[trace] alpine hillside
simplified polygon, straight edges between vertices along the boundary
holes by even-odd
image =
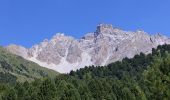
[[[17,56],[13,54],[12,54],[2,47],[0,47],[0,83],[3,84],[1,83],[6,83],[13,84],[17,82],[23,82],[28,81],[28,82],[32,81],[36,79],[41,79],[45,77],[49,77],[53,78],[57,75],[59,74],[55,71],[45,68],[44,68],[33,62],[29,61],[26,60],[19,56]]]

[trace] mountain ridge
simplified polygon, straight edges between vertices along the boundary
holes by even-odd
[[[35,45],[31,48],[26,49],[26,48],[20,46],[14,45],[10,45],[6,47],[11,53],[21,56],[28,60],[30,60],[37,63],[42,66],[55,70],[61,73],[67,73],[71,71],[72,70],[76,70],[85,66],[95,65],[96,66],[109,64],[110,62],[114,62],[122,59],[126,57],[131,58],[135,55],[140,53],[141,52],[147,54],[151,52],[152,48],[156,48],[159,45],[168,44],[170,43],[170,39],[168,37],[160,35],[161,34],[154,35],[150,35],[147,33],[143,31],[139,30],[134,32],[130,31],[124,31],[118,28],[116,28],[109,24],[99,24],[95,32],[88,33],[80,39],[74,39],[76,38],[70,36],[66,36],[62,33],[59,33],[53,36],[51,40],[49,40],[45,39],[44,41],[39,44]]]

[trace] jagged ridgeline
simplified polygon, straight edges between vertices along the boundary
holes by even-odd
[[[27,82],[23,83],[19,83],[11,87],[4,85],[0,85],[0,97],[4,100],[170,100],[170,45],[161,45],[156,49],[152,49],[152,53],[146,55],[143,53],[140,54],[131,59],[125,58],[121,61],[119,61],[112,63],[107,66],[99,66],[97,67],[91,66],[80,69],[76,71],[71,71],[70,74],[60,74],[54,79],[47,78],[43,80],[36,80],[30,83]]]
[[[34,81],[32,80],[37,79],[45,77],[53,77],[57,75],[58,73],[52,70],[45,68],[42,67],[37,64],[34,63],[26,60],[19,56],[17,56],[8,52],[7,50],[2,47],[0,47],[0,83],[15,83],[17,81],[21,82],[28,81]]]
[[[11,53],[21,56],[26,59],[34,62],[44,67],[46,67],[58,71],[56,72],[64,73],[68,73],[72,70],[76,70],[82,68],[84,68],[84,66],[88,66],[92,65],[97,66],[103,66],[116,61],[119,61],[126,57],[131,58],[135,57],[133,56],[142,52],[145,54],[151,53],[152,49],[152,48],[156,48],[158,45],[169,44],[170,44],[170,39],[167,37],[159,34],[151,35],[143,31],[139,30],[132,32],[134,31],[125,31],[118,28],[116,28],[109,24],[99,24],[95,32],[92,32],[88,33],[80,39],[76,39],[70,36],[69,36],[62,34],[58,34],[54,35],[51,39],[48,40],[46,39],[42,42],[30,48],[25,48],[21,46],[15,45],[10,45],[6,47]]]

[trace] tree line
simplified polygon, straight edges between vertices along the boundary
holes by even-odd
[[[51,78],[37,79],[32,82],[27,82],[22,83],[18,82],[13,85],[4,84],[0,84],[0,96],[2,100],[169,100],[170,98],[170,45],[164,44],[166,45],[161,45],[156,48],[158,49],[152,49],[152,53],[146,55],[142,53],[133,57],[135,58],[128,59],[130,58],[125,58],[121,61],[114,62],[106,66],[87,66],[76,71],[72,71],[68,74],[61,74],[57,76],[53,79]]]

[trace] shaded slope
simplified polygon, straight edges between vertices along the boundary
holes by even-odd
[[[0,82],[3,83],[1,82],[7,83],[5,82],[9,83],[13,83],[17,81],[18,81],[22,82],[28,80],[26,81],[31,81],[35,79],[46,77],[53,77],[57,75],[58,73],[52,70],[45,68],[42,67],[37,64],[26,60],[19,56],[14,55],[10,53],[5,49],[1,47],[0,48]]]

